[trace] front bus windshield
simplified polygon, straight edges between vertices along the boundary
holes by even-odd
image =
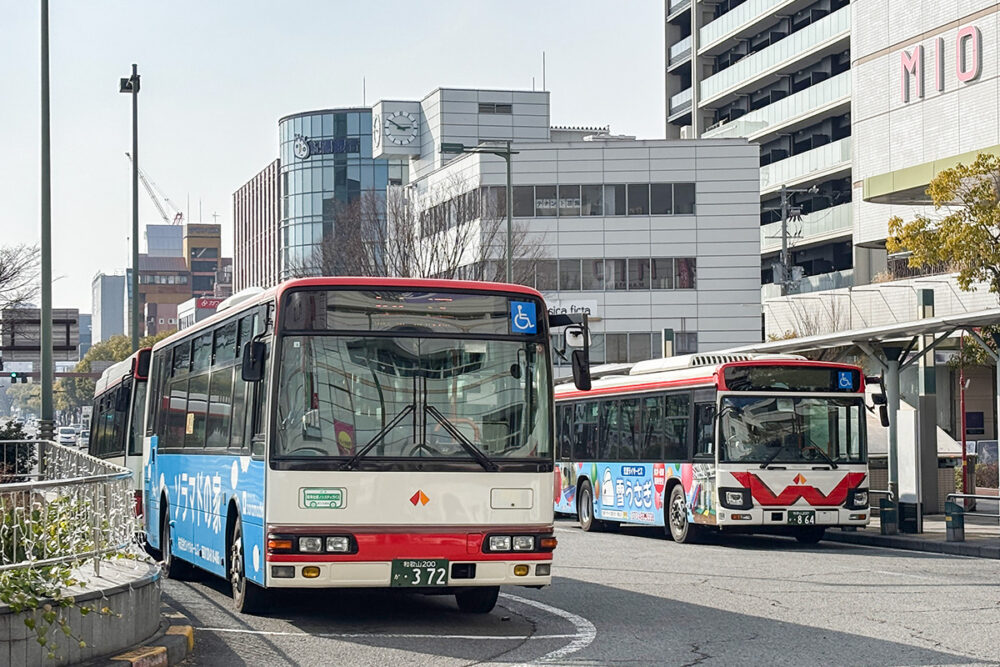
[[[720,460],[727,462],[758,463],[763,467],[773,464],[803,463],[834,466],[849,463],[864,463],[866,455],[863,401],[860,397],[740,396],[724,396],[720,410]]]
[[[336,457],[349,460],[371,444],[363,459],[475,459],[485,463],[497,459],[550,459],[551,453],[549,368],[541,326],[533,336],[511,335],[508,323],[513,297],[493,295],[342,291],[293,292],[286,303],[281,344],[274,455],[279,458]]]

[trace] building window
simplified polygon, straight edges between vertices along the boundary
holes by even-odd
[[[627,289],[628,285],[627,259],[604,259],[605,279],[605,286],[607,290],[623,291]]]
[[[557,215],[557,207],[556,186],[535,186],[535,217],[551,217]]]
[[[536,264],[536,289],[540,291],[558,291],[558,279],[557,264],[556,260],[539,260]]]
[[[626,214],[626,208],[625,185],[604,185],[604,214],[607,216],[618,216]]]
[[[628,261],[628,289],[633,290],[648,290],[650,286],[649,274],[650,258],[630,258]]]
[[[582,262],[582,290],[591,290],[602,291],[605,289],[604,270],[604,259],[584,259]]]
[[[628,215],[649,215],[649,184],[628,184]]]
[[[696,258],[677,258],[675,261],[675,283],[676,289],[694,289],[696,285]]]
[[[693,214],[695,207],[695,183],[675,183],[673,192],[674,206],[674,214]]]
[[[651,283],[652,289],[672,289],[673,285],[673,258],[653,258],[651,265]]]
[[[533,217],[535,214],[535,205],[534,190],[533,186],[515,186],[513,189],[513,217]]]
[[[693,354],[697,353],[698,339],[697,332],[675,332],[674,336],[675,340],[675,354],[679,355],[688,354]]]
[[[576,291],[581,289],[581,274],[580,269],[581,263],[580,259],[559,260],[559,289]]]
[[[650,186],[651,192],[650,213],[653,215],[668,215],[672,213],[672,184],[667,184],[657,183]]]
[[[581,186],[577,185],[558,185],[559,208],[558,212],[560,216],[580,216],[581,212]]]
[[[583,185],[581,188],[581,215],[586,216],[600,216],[604,214],[603,210],[603,186],[599,185]]]

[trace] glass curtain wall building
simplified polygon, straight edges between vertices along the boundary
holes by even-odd
[[[339,273],[330,261],[338,236],[348,232],[351,205],[359,203],[364,192],[384,195],[388,185],[402,185],[408,181],[408,161],[372,159],[372,114],[370,108],[342,108],[292,114],[279,120],[281,198],[279,280],[294,276]],[[338,218],[345,229],[338,230]]]

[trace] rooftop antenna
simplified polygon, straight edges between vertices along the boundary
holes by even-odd
[[[214,212],[211,214],[213,218],[213,223],[217,223],[217,220],[219,216],[220,218],[220,214]]]
[[[545,52],[543,49],[542,54],[542,89],[543,91],[547,90],[546,85],[546,69]]]
[[[363,77],[363,102],[362,106],[367,106],[366,103],[366,79],[367,78]]]
[[[536,88],[535,85],[535,76],[532,76],[532,91],[534,92]]]
[[[199,197],[199,223],[203,221],[202,214],[202,201]]]

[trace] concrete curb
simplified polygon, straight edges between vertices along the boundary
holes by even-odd
[[[827,530],[823,540],[837,542],[933,553],[993,559],[1000,559],[1000,546],[986,545],[980,545],[968,542],[951,542],[936,540],[927,540],[914,537],[874,534],[860,531],[850,532]]]
[[[161,622],[158,632],[138,646],[130,650],[102,660],[87,663],[92,667],[166,667],[178,664],[193,651],[194,643],[193,627],[187,617],[175,610],[165,603],[161,603]]]

